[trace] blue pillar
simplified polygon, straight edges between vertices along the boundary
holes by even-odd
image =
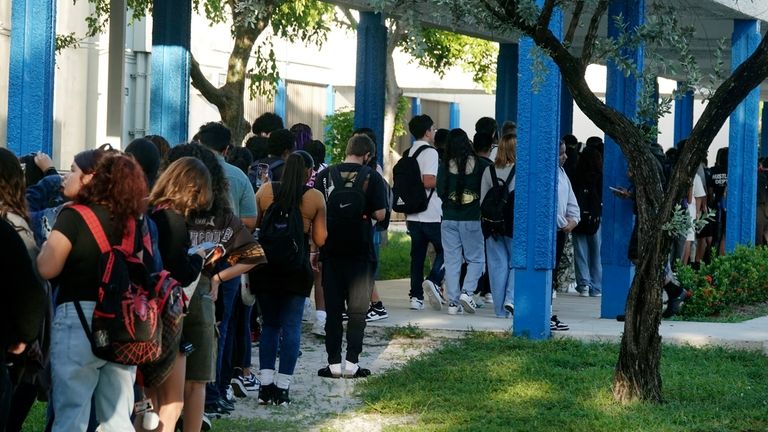
[[[287,92],[285,80],[279,79],[275,95],[274,106],[274,113],[281,117],[288,128],[286,116],[287,108],[286,110],[287,102]]]
[[[53,148],[53,107],[55,18],[56,0],[13,0],[12,5],[9,75],[7,135],[8,148],[19,156],[36,151],[43,151],[50,155]]]
[[[693,124],[693,113],[694,95],[692,90],[689,90],[674,100],[674,146],[677,146],[677,143],[684,139],[688,138],[692,130]],[[678,82],[678,89],[684,83]]]
[[[759,85],[740,103],[730,116],[729,137],[728,173],[729,177],[727,203],[728,214],[726,232],[726,251],[732,251],[737,245],[755,243],[756,188],[757,174],[758,121],[759,97]],[[737,67],[752,54],[760,42],[761,38],[759,22],[755,20],[734,20],[734,31],[732,37],[732,70]]]
[[[529,38],[521,38],[519,45],[520,61],[520,78],[518,90],[518,132],[513,262],[515,269],[515,312],[513,330],[514,334],[535,339],[547,339],[550,335],[551,295],[552,291],[552,270],[555,262],[556,210],[557,183],[558,179],[559,125],[561,78],[558,69],[551,60],[546,58],[544,80],[536,93],[529,84],[535,77],[543,74],[534,65],[530,54],[534,44]],[[562,13],[557,9],[552,17],[550,28],[558,38],[562,32]]]
[[[357,52],[355,98],[355,113],[354,128],[367,127],[372,129],[377,139],[377,150],[378,160],[383,164],[383,142],[385,91],[387,30],[381,13],[365,12],[360,12],[360,18],[357,30]]]
[[[573,105],[574,101],[569,89],[567,87],[564,82],[561,85],[560,117],[559,136],[561,137],[569,134],[573,134]],[[581,140],[583,137],[576,137]]]
[[[449,116],[449,128],[451,129],[460,128],[460,105],[455,102],[451,102],[449,106],[450,113]]]
[[[173,145],[188,141],[189,86],[190,54],[191,2],[185,1],[179,2],[171,0],[155,0],[153,6],[153,18],[150,113],[150,123],[151,133],[162,135]]]
[[[628,245],[633,225],[634,218],[631,201],[617,198],[608,188],[612,186],[627,187],[631,185],[627,175],[627,163],[618,145],[610,137],[605,137],[603,204],[603,213],[601,227],[602,236],[603,294],[601,301],[601,317],[612,319],[624,313],[627,296],[634,276],[634,267],[627,257]],[[613,62],[608,62],[606,100],[607,104],[637,122],[637,99],[640,93],[642,80],[634,75],[626,76]],[[617,27],[613,17],[622,15],[630,28],[640,25],[644,20],[644,0],[629,3],[622,0],[612,0],[608,10],[608,37],[615,38],[619,36],[621,29]],[[644,52],[642,48],[638,48],[628,54],[639,65],[643,64]]]
[[[421,101],[420,97],[412,97],[411,100],[411,113],[412,117],[414,117],[422,114],[422,110]]]
[[[499,52],[497,60],[496,110],[495,114],[497,123],[501,126],[506,120],[517,121],[518,113],[518,67],[519,57],[518,53],[519,49],[518,44],[514,43],[501,43],[499,46]]]
[[[768,157],[768,102],[763,102],[762,105],[761,131],[760,158]]]

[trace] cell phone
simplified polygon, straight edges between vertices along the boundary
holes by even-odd
[[[257,166],[257,172],[258,180],[260,184],[263,183],[271,181],[270,176],[270,168],[269,164],[263,163],[259,163]]]
[[[625,193],[626,191],[622,189],[615,187],[609,186],[609,190],[610,190],[614,192],[621,193]]]
[[[201,250],[209,251],[217,246],[217,244],[209,241],[210,242],[204,242],[192,247],[188,250],[188,255],[191,255],[195,254]]]
[[[207,252],[204,262],[204,266],[207,266],[216,262],[225,255],[226,251],[223,245],[217,243],[214,247]]]

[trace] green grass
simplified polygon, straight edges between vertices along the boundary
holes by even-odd
[[[410,278],[410,238],[407,233],[401,232],[388,232],[388,243],[380,248],[379,273],[378,280],[385,280]]]
[[[383,430],[447,431],[768,431],[768,359],[760,353],[684,347],[664,347],[662,363],[663,391],[666,403],[659,405],[639,403],[621,406],[613,401],[610,389],[618,348],[617,344],[589,344],[563,339],[535,342],[502,335],[476,333],[411,361],[402,369],[374,377],[360,387],[367,411],[395,416],[415,416],[419,420],[412,425],[387,427]]]
[[[417,325],[409,323],[404,326],[400,326],[386,327],[383,329],[384,333],[384,337],[387,339],[403,338],[412,339],[423,339],[428,335],[426,331],[421,328]]]
[[[722,312],[717,315],[703,316],[685,316],[687,317],[676,316],[671,319],[681,321],[706,322],[735,323],[743,322],[768,315],[768,302],[756,303],[758,304],[735,306],[731,307]]]

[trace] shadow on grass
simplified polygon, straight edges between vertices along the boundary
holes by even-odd
[[[623,406],[613,402],[610,389],[618,348],[616,344],[587,344],[571,340],[529,341],[502,335],[477,333],[410,362],[400,370],[374,377],[360,387],[367,411],[388,415],[417,415],[418,423],[406,426],[393,426],[384,430],[503,431],[756,431],[768,431],[768,359],[758,353],[684,347],[664,347],[662,365],[666,404],[657,405],[638,403]]]

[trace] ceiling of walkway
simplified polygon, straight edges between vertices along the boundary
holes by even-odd
[[[696,57],[705,75],[712,72],[716,61],[715,51],[723,37],[729,45],[734,19],[757,19],[761,21],[761,31],[764,35],[768,28],[768,0],[664,0],[665,4],[675,6],[680,13],[679,18],[682,25],[695,27],[695,38],[691,47],[691,54]],[[515,42],[516,40],[502,35],[489,29],[484,29],[473,26],[464,26],[451,20],[448,15],[442,16],[431,13],[425,13],[420,15],[424,20],[424,24],[499,42]],[[373,10],[370,0],[328,0],[332,3],[359,10]],[[573,49],[580,51],[585,30],[583,26],[574,39]],[[602,18],[600,34],[607,34],[607,18]],[[730,51],[726,49],[722,57],[726,65],[730,65]],[[762,92],[762,100],[768,99],[768,86],[764,82]],[[674,59],[678,55],[671,50],[668,54]],[[682,76],[665,76],[670,79],[680,79]],[[564,22],[567,26],[570,17],[566,16]],[[653,0],[646,0],[646,6],[651,4]],[[588,17],[581,20],[586,21]]]

